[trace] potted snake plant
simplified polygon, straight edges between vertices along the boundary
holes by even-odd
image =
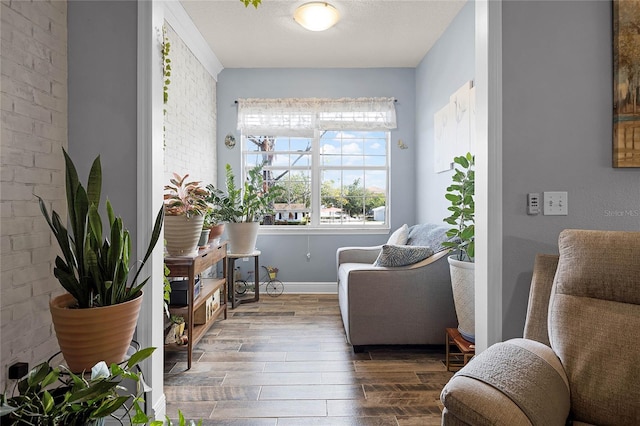
[[[450,240],[442,245],[451,249],[455,253],[448,258],[450,269],[455,308],[459,323],[458,330],[465,339],[471,342],[475,342],[475,306],[474,287],[475,225],[475,205],[474,201],[475,187],[475,157],[469,153],[454,158],[455,169],[452,179],[452,184],[448,186],[445,198],[452,204],[447,208],[452,214],[443,221],[453,226],[447,233]]]
[[[163,219],[162,208],[157,215],[145,256],[141,262],[130,262],[132,246],[131,238],[120,217],[116,216],[109,201],[105,202],[109,228],[104,228],[99,211],[100,207],[102,176],[100,156],[95,159],[90,170],[86,189],[79,181],[76,169],[67,152],[63,150],[65,162],[65,177],[69,227],[65,226],[60,216],[55,210],[49,215],[45,201],[38,196],[40,209],[58,243],[61,253],[55,260],[54,275],[67,293],[50,300],[50,309],[58,343],[69,368],[73,373],[91,369],[97,362],[118,363],[123,360],[134,333],[142,300],[142,289],[150,277],[138,282],[139,274],[154,249],[161,231]],[[138,267],[132,279],[128,275]]]
[[[259,165],[248,170],[247,177],[242,187],[237,187],[235,183],[235,176],[229,163],[225,165],[225,174],[226,192],[208,184],[209,196],[207,200],[215,207],[219,219],[226,223],[226,227],[229,238],[230,252],[237,254],[248,254],[254,251],[260,222],[266,214],[273,213],[273,202],[281,193],[281,187],[273,186],[266,190],[263,175],[263,165]]]

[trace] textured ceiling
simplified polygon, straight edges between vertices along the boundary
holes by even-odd
[[[348,68],[401,67],[415,67],[437,40],[455,16],[465,4],[465,0],[329,0],[341,13],[341,20],[332,28],[323,32],[311,32],[300,27],[292,18],[294,8],[310,0],[264,0],[257,10],[251,6],[247,8],[238,0],[182,0],[182,4],[201,33],[225,68],[320,68],[325,67]]]

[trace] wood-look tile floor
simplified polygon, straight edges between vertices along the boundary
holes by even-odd
[[[179,408],[188,419],[203,419],[203,425],[261,425],[280,426],[329,425],[390,426],[439,425],[441,416],[440,391],[452,375],[443,365],[444,347],[367,347],[363,353],[354,354],[345,336],[336,295],[282,295],[278,297],[262,296],[260,302],[241,305],[228,313],[228,319],[217,321],[194,349],[192,368],[186,371],[186,352],[165,352],[165,392],[167,399],[167,415],[175,419]]]

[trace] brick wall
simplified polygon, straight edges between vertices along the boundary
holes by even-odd
[[[0,390],[4,390],[7,377],[7,367],[17,361],[27,361],[32,366],[45,360],[58,349],[48,307],[51,296],[64,292],[51,273],[58,246],[40,212],[34,193],[47,199],[48,206],[65,215],[64,164],[61,149],[67,145],[67,1],[43,1],[1,0],[1,83],[0,88],[1,108],[0,239],[1,243],[0,284]]]
[[[168,23],[165,24],[171,45],[169,56],[171,60],[172,72],[165,117],[165,175],[167,184],[173,172],[181,174],[189,173],[190,178],[202,180],[204,184],[216,182],[217,171],[216,166],[216,81],[206,70]]]

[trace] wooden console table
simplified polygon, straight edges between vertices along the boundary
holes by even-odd
[[[447,371],[454,371],[458,370],[468,363],[468,362],[475,354],[475,345],[472,343],[464,339],[457,328],[446,328],[446,365]],[[460,352],[451,352],[451,345],[454,345]],[[462,356],[462,361],[455,361],[455,358],[459,357]]]
[[[188,342],[186,346],[188,351],[187,369],[191,369],[193,348],[212,325],[222,312],[227,319],[226,279],[227,275],[227,243],[224,242],[216,246],[200,250],[196,257],[164,257],[164,263],[169,269],[169,277],[188,277],[187,306],[169,306],[170,313],[184,316],[187,323],[187,330]],[[220,290],[220,305],[203,324],[194,324],[194,312],[201,310],[206,310],[206,300],[214,294],[216,290]],[[221,261],[223,265],[223,278],[201,280],[202,286],[198,297],[194,299],[195,277],[216,264]],[[164,346],[181,348],[185,346],[171,345]]]

